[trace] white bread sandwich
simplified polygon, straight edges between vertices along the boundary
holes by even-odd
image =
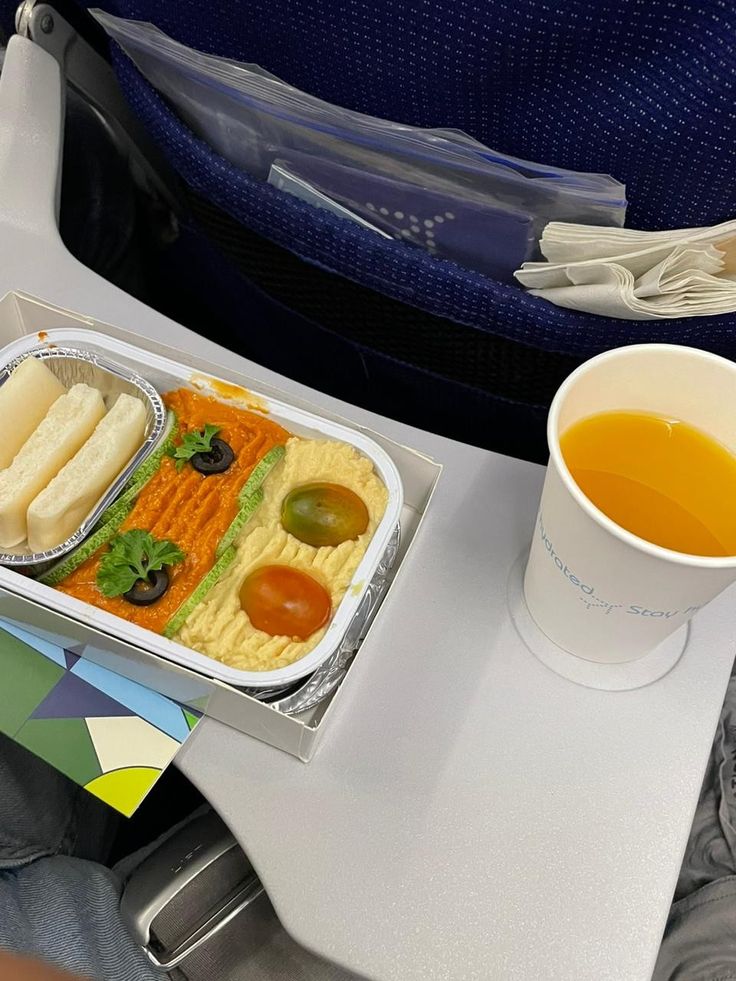
[[[0,470],[8,467],[17,453],[40,423],[54,402],[66,392],[66,388],[41,360],[29,356],[18,365],[4,384],[0,388],[0,419],[4,419],[4,432],[0,452]]]
[[[45,416],[14,458],[10,466],[0,472],[0,548],[10,548],[21,543],[27,538],[27,513],[30,503],[76,453],[90,436],[105,412],[104,402],[99,391],[85,384],[77,384],[53,403]]]
[[[97,425],[93,433],[76,454],[57,474],[30,504],[27,514],[28,544],[32,553],[47,551],[62,543],[76,531],[97,502],[142,444],[145,435],[146,411],[141,400],[131,395],[121,394],[111,409]]]

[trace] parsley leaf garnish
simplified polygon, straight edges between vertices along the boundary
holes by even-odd
[[[203,432],[196,431],[188,432],[182,437],[182,442],[171,450],[170,455],[176,460],[176,467],[179,472],[186,462],[197,453],[207,453],[212,452],[211,439],[220,431],[220,427],[209,424],[205,424]]]
[[[105,596],[112,597],[124,594],[133,587],[138,580],[145,580],[151,572],[161,569],[165,566],[181,562],[184,558],[184,553],[168,539],[156,540],[149,532],[138,529],[132,529],[114,537],[111,541],[109,550],[101,558],[96,578],[97,586]]]

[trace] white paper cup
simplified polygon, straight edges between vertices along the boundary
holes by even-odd
[[[570,375],[557,392],[550,408],[547,430],[550,458],[524,580],[524,593],[530,614],[543,633],[562,649],[588,660],[609,663],[635,660],[647,654],[736,579],[736,557],[701,557],[673,551],[647,542],[614,523],[583,494],[570,473],[560,450],[559,437],[575,422],[594,413],[617,410],[638,410],[680,419],[705,432],[736,454],[736,363],[695,349],[671,345],[647,344],[616,349],[591,359]]]

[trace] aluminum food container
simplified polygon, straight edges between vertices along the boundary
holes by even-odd
[[[270,671],[242,671],[223,664],[216,660],[26,577],[18,583],[24,598],[165,659],[237,688],[277,693],[289,689],[295,697],[286,699],[285,712],[299,711],[297,705],[307,694],[311,705],[339,682],[347,663],[377,606],[389,566],[397,552],[398,528],[403,502],[403,489],[398,469],[386,451],[363,433],[289,404],[196,372],[189,367],[89,329],[61,328],[47,330],[40,346],[37,335],[27,336],[12,343],[0,352],[0,363],[14,363],[23,356],[49,351],[48,357],[65,349],[82,350],[91,362],[111,363],[138,376],[160,393],[184,386],[255,412],[263,412],[295,435],[338,440],[352,445],[372,462],[376,472],[388,490],[387,508],[344,596],[336,611],[322,640],[301,659],[288,666]],[[293,686],[319,670],[320,685]]]
[[[17,352],[17,345],[11,345],[0,352],[0,386],[5,383],[17,366],[29,356],[42,361],[67,389],[78,383],[84,383],[99,390],[108,410],[120,394],[125,393],[138,398],[146,408],[146,425],[144,442],[128,464],[98,501],[76,532],[64,542],[52,549],[39,553],[33,553],[24,545],[8,551],[0,551],[0,565],[23,567],[35,572],[58,560],[78,545],[90,533],[103,512],[120,493],[130,476],[155,448],[164,433],[167,413],[160,396],[154,387],[135,372],[89,350],[46,343],[40,346],[36,335],[27,351]]]

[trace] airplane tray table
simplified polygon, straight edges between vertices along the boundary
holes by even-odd
[[[242,743],[222,728],[208,727],[182,752],[180,764],[240,832],[257,862],[283,922],[299,942],[377,981],[441,978],[490,981],[648,981],[652,972],[734,655],[732,625],[736,593],[731,588],[693,621],[687,649],[667,675],[648,686],[628,691],[604,691],[574,683],[554,673],[524,646],[507,613],[507,574],[532,532],[543,469],[447,442],[442,453],[429,435],[417,445],[432,449],[446,467],[415,548],[353,673],[332,730],[309,769],[302,771],[264,746]],[[236,752],[249,780],[226,788],[228,762]],[[299,820],[284,826],[283,812],[298,800]],[[258,809],[247,807],[256,792]]]
[[[525,647],[507,615],[506,586],[509,570],[531,536],[543,469],[440,438],[335,402],[241,360],[148,309],[82,267],[63,249],[55,224],[60,138],[61,77],[55,60],[24,39],[13,38],[7,52],[0,89],[0,291],[18,289],[209,359],[243,367],[248,373],[318,402],[433,456],[445,467],[424,526],[346,684],[338,710],[319,751],[309,765],[220,724],[205,719],[177,762],[225,818],[257,869],[286,928],[306,947],[375,981],[538,981],[648,981],[652,971],[732,663],[733,588],[696,616],[683,656],[663,678],[647,686],[617,693],[581,686],[554,673]]]

